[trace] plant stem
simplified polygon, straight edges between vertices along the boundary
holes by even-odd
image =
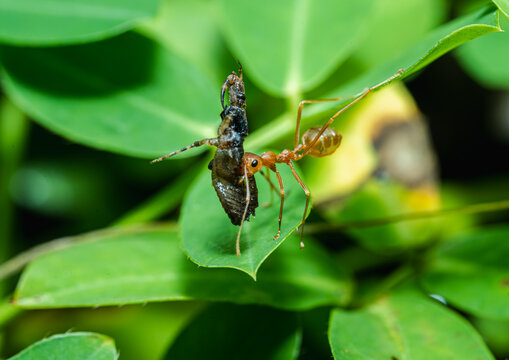
[[[4,326],[7,323],[14,317],[23,311],[21,308],[16,307],[10,303],[10,297],[6,297],[0,301],[0,328]]]
[[[475,214],[501,211],[509,209],[509,199],[507,199],[498,201],[474,204],[454,208],[438,210],[439,211],[425,211],[396,215],[383,218],[377,218],[332,224],[324,223],[307,225],[306,229],[306,233],[312,234],[315,233],[333,231],[338,231],[346,229],[370,227],[377,226],[406,221],[420,220],[424,219],[448,216],[462,214]]]
[[[0,100],[0,169],[2,169],[0,175],[0,263],[4,262],[9,256],[11,252],[11,236],[13,216],[12,205],[9,193],[9,183],[12,176],[18,167],[25,147],[26,137],[28,130],[28,122],[22,112],[10,102],[6,97]]]

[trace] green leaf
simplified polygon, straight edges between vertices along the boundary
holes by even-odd
[[[88,42],[103,39],[121,33],[136,25],[140,20],[154,16],[157,10],[159,0],[147,0],[143,1],[129,0],[76,0],[71,2],[64,0],[0,0],[0,42],[22,45],[57,45]]]
[[[69,239],[73,242],[87,241],[64,250],[42,256],[30,264],[23,272],[13,299],[15,305],[27,308],[42,308],[117,305],[155,301],[196,299],[201,300],[227,301],[241,303],[265,304],[284,309],[305,309],[328,304],[344,304],[350,299],[351,281],[324,251],[310,245],[303,251],[299,250],[297,239],[283,246],[267,263],[256,282],[240,272],[227,269],[209,269],[197,267],[185,256],[180,247],[178,234],[175,228],[161,227],[143,228],[113,229]]]
[[[434,256],[430,266],[421,279],[423,284],[428,291],[441,295],[450,303],[463,310],[481,317],[496,319],[509,319],[509,250],[509,227],[502,227],[498,228],[486,229],[481,231],[457,236],[441,247]]]
[[[411,75],[454,48],[477,37],[501,30],[498,24],[498,16],[499,12],[494,5],[489,5],[475,12],[452,21],[434,30],[423,39],[413,46],[409,47],[403,54],[397,56],[391,60],[377,65],[349,82],[338,84],[338,87],[325,94],[321,95],[320,98],[329,98],[351,96],[365,90],[368,86],[373,86],[391,77],[400,69],[404,69],[405,73],[396,80],[388,81],[386,85]],[[295,116],[283,116],[274,123],[269,124],[249,136],[246,142],[251,145],[266,143],[268,137],[273,142],[293,132],[295,125]],[[331,115],[331,109],[340,105],[339,103],[328,102],[323,104],[316,104],[304,110],[304,117],[301,124],[304,129],[315,118],[311,115],[320,114],[321,117],[326,110],[327,116]],[[342,120],[337,119],[336,124]]]
[[[53,48],[21,48],[6,46],[0,47],[0,53],[4,70],[1,77],[6,91],[13,101],[36,120],[51,130],[69,139],[97,148],[140,157],[157,157],[184,146],[198,139],[213,136],[220,121],[219,115],[221,108],[219,100],[220,84],[214,85],[195,67],[181,59],[169,50],[137,34],[129,33],[112,39],[88,45]]]
[[[402,53],[428,33],[432,29],[442,22],[446,14],[447,7],[445,0],[407,0],[403,1],[397,0],[380,0],[375,2],[374,7],[374,17],[370,24],[366,38],[362,43],[359,48],[352,56],[359,61],[365,66],[372,67],[376,67],[382,62],[389,60],[395,56]]]
[[[485,359],[494,359],[478,334],[470,324],[464,319],[450,310],[420,295],[408,293],[401,293],[387,296],[366,308],[356,311],[334,310],[331,316],[329,331],[329,339],[333,354],[335,359],[369,360],[374,359],[407,359],[411,360],[444,359],[480,360]]]
[[[509,356],[509,343],[506,341],[509,337],[509,321],[499,321],[486,319],[474,318],[472,320],[475,327],[476,327],[488,346],[497,357],[498,358],[503,358]]]
[[[222,22],[226,38],[238,58],[249,72],[251,78],[262,88],[277,96],[300,94],[303,91],[312,89],[330,75],[339,64],[355,49],[367,27],[373,2],[372,0],[346,0],[342,1],[326,0],[313,1],[305,0],[288,0],[275,2],[267,0],[253,2],[229,0],[222,0],[221,13],[225,16]]]
[[[261,176],[256,176],[258,188],[260,206],[256,211],[256,217],[244,223],[240,242],[241,258],[237,257],[235,247],[236,239],[239,227],[232,225],[228,217],[225,213],[211,183],[211,173],[206,169],[192,186],[185,199],[182,207],[180,222],[182,230],[183,247],[193,261],[201,266],[212,267],[228,267],[243,271],[255,278],[258,269],[263,262],[301,223],[306,201],[305,193],[293,176],[288,166],[283,165],[278,167],[282,177],[285,190],[285,198],[280,239],[274,240],[278,227],[280,196],[274,196],[272,206],[266,208],[261,205],[270,201],[270,188],[267,181]],[[297,248],[300,244],[295,239],[292,245]]]
[[[170,360],[187,359],[258,359],[283,360],[296,359],[299,352],[302,334],[296,314],[263,307],[226,305],[222,304],[210,307],[183,331],[170,348],[164,359]],[[199,340],[199,346],[196,345]]]
[[[398,78],[399,79],[407,77],[420,70],[424,67],[449,51],[473,39],[493,32],[497,32],[501,31],[498,22],[499,12],[494,5],[489,5],[477,11],[454,20],[434,30],[415,45],[408,48],[407,51],[391,60],[377,66],[345,85],[343,85],[323,96],[325,98],[343,96],[349,96],[360,92],[368,86],[372,86],[383,81],[393,75],[400,69],[404,70],[403,76]]]
[[[509,68],[506,63],[509,56],[509,34],[506,30],[509,30],[509,19],[501,15],[500,20],[501,27],[507,32],[495,34],[480,38],[465,45],[458,50],[457,55],[464,69],[476,80],[481,84],[487,87],[494,88],[509,89]]]
[[[509,0],[492,0],[504,14],[507,17],[509,17]]]
[[[367,180],[346,199],[344,203],[327,210],[327,216],[339,224],[344,223],[386,218],[402,214],[422,211],[419,206],[426,210],[429,200],[433,195],[431,191],[419,193],[420,188],[413,188],[386,178],[382,179],[372,178]],[[351,235],[365,247],[377,252],[389,253],[396,252],[424,244],[438,234],[440,229],[440,223],[435,219],[421,219],[407,222],[397,222],[390,224],[372,224],[374,226],[346,229],[347,233]]]
[[[113,360],[118,359],[118,354],[115,348],[113,340],[106,336],[94,333],[78,332],[74,333],[59,334],[40,341],[30,346],[8,360],[40,360],[44,359],[59,360],[81,360],[85,359],[102,360]]]
[[[173,50],[184,58],[194,63],[212,79],[218,82],[224,81],[225,75],[231,73],[232,68],[225,68],[223,63],[227,62],[229,67],[235,61],[228,53],[217,22],[216,16],[211,16],[217,9],[216,1],[200,0],[163,0],[156,18],[145,23],[137,29],[150,37],[155,39]]]

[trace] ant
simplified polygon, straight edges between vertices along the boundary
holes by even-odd
[[[307,197],[303,216],[301,224],[300,243],[300,247],[304,249],[303,234],[306,216],[308,210],[310,198],[310,192],[296,171],[293,162],[301,159],[307,155],[314,157],[321,157],[333,154],[341,144],[342,136],[330,127],[334,120],[338,116],[365,97],[371,92],[398,77],[404,72],[401,68],[398,72],[387,79],[372,87],[366,89],[358,95],[349,97],[341,97],[326,99],[304,100],[299,103],[294,142],[294,150],[285,149],[281,153],[277,154],[271,151],[265,152],[259,156],[253,153],[246,152],[243,159],[245,171],[244,178],[247,184],[248,178],[252,177],[264,167],[275,172],[279,185],[281,198],[278,231],[274,238],[277,239],[281,236],[281,226],[285,194],[282,179],[280,174],[275,165],[281,163],[285,164],[289,166],[294,177],[304,191]],[[301,115],[304,105],[313,103],[328,102],[343,100],[352,98],[355,99],[338,111],[329,119],[325,125],[320,128],[315,127],[308,130],[302,135],[302,143],[299,144]],[[270,180],[269,176],[270,172],[264,175],[271,185],[271,189],[275,189]],[[237,238],[237,248],[240,238],[240,229]],[[246,210],[249,205],[249,200],[246,198]]]
[[[161,161],[191,148],[206,144],[217,148],[214,158],[209,165],[212,175],[213,184],[223,207],[233,224],[240,225],[236,240],[236,254],[240,258],[240,238],[243,224],[250,216],[255,214],[255,210],[258,206],[258,193],[254,176],[263,166],[276,173],[281,199],[278,223],[278,231],[273,239],[278,239],[281,234],[281,227],[285,194],[281,175],[275,166],[279,163],[287,164],[296,180],[304,191],[307,197],[303,217],[301,224],[300,247],[304,249],[303,232],[310,199],[310,192],[296,171],[293,162],[301,159],[305,156],[320,157],[333,154],[341,144],[342,136],[333,129],[329,127],[337,117],[371,92],[403,74],[403,70],[399,70],[396,74],[355,96],[310,100],[304,100],[299,103],[293,151],[286,149],[278,154],[271,151],[264,152],[261,156],[243,151],[243,141],[247,133],[247,118],[245,112],[245,96],[244,85],[242,81],[242,67],[239,68],[239,77],[233,72],[227,78],[222,87],[221,94],[221,102],[223,109],[221,116],[223,120],[218,130],[218,138],[199,140],[188,146],[152,161],[152,163]],[[301,114],[305,104],[338,101],[351,98],[355,99],[338,111],[320,128],[312,128],[306,131],[302,137],[302,143],[299,143]],[[224,96],[227,89],[231,105],[224,107]],[[262,173],[272,188],[276,189],[270,179],[270,172]],[[241,186],[244,181],[246,186]]]

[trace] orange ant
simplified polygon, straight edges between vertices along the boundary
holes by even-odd
[[[304,249],[303,236],[303,232],[310,199],[310,192],[297,173],[294,167],[293,161],[297,161],[308,155],[315,157],[321,157],[333,154],[341,144],[342,136],[329,126],[333,123],[334,119],[374,90],[400,76],[403,72],[402,68],[397,73],[378,84],[372,87],[365,89],[360,95],[352,97],[310,100],[304,100],[300,102],[298,110],[295,135],[294,148],[293,150],[284,149],[281,153],[277,154],[271,151],[264,152],[261,156],[248,152],[244,153],[243,159],[244,175],[241,181],[246,180],[246,186],[249,182],[249,177],[252,177],[264,167],[275,172],[279,185],[281,198],[278,233],[273,238],[278,239],[281,234],[281,226],[285,193],[281,176],[275,165],[281,163],[287,164],[290,168],[293,175],[306,194],[307,198],[301,225],[300,243],[300,247]],[[302,143],[299,145],[301,113],[304,105],[313,103],[337,101],[349,98],[355,98],[349,104],[339,110],[329,119],[325,125],[320,128],[312,128],[306,131],[302,137]],[[236,243],[237,254],[240,258],[240,238],[243,222],[242,220],[237,236]],[[250,199],[246,197],[245,214],[249,206]],[[273,189],[275,188],[270,181],[269,175],[269,171],[265,176]]]

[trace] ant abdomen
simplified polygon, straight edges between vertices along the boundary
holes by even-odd
[[[335,152],[340,145],[342,139],[342,135],[338,133],[333,129],[328,126],[316,142],[307,153],[313,157],[321,157],[330,155]],[[315,138],[321,129],[322,128],[311,128],[305,132],[302,137],[302,142],[304,146],[308,146]]]

